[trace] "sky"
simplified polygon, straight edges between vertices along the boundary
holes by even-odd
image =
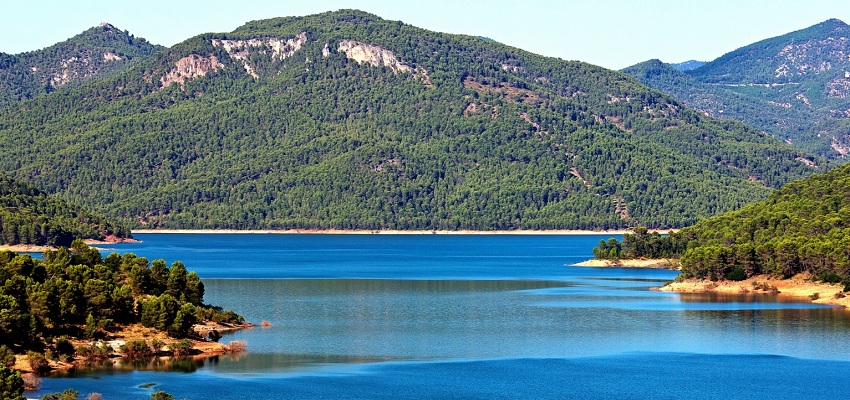
[[[758,41],[808,27],[831,18],[850,23],[850,1],[846,0],[711,0],[569,0],[555,1],[537,0],[489,1],[467,0],[349,0],[227,0],[145,0],[133,1],[111,0],[18,0],[5,2],[0,20],[0,52],[15,54],[40,49],[62,41],[102,22],[108,22],[134,35],[164,46],[170,46],[196,35],[208,32],[229,32],[248,21],[285,16],[300,16],[347,8],[357,9],[433,31],[489,37],[502,43],[546,56],[583,61],[613,69],[619,69],[654,58],[673,63],[691,60],[709,61],[738,48]]]

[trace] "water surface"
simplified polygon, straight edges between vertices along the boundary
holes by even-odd
[[[162,363],[134,371],[79,371],[74,379],[45,379],[42,394],[72,386],[82,393],[97,391],[109,398],[146,398],[156,387],[187,398],[645,398],[649,397],[750,398],[840,397],[850,380],[845,372],[850,365],[850,319],[846,310],[768,295],[684,295],[649,290],[675,277],[676,272],[650,269],[582,268],[568,266],[590,257],[591,247],[607,236],[261,235],[183,235],[143,234],[141,245],[117,245],[112,248],[152,259],[181,260],[205,280],[207,302],[237,310],[252,322],[269,321],[273,326],[232,333],[221,340],[247,340],[248,353],[196,362]]]

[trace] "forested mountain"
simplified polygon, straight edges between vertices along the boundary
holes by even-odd
[[[0,244],[29,244],[36,245],[69,246],[74,239],[93,239],[102,240],[110,236],[121,238],[130,237],[129,229],[114,225],[101,216],[89,212],[78,206],[68,204],[61,200],[50,197],[33,186],[11,179],[0,172]]]
[[[63,86],[74,86],[100,76],[107,75],[131,66],[135,62],[145,59],[164,47],[152,44],[142,38],[138,38],[107,23],[103,23],[65,41],[44,49],[15,55],[0,53],[0,108],[7,107],[43,94],[51,92]]]
[[[707,62],[694,60],[685,61],[685,62],[669,64],[675,69],[681,71],[688,71],[693,70],[702,66]]]
[[[602,242],[595,252],[599,258],[638,257],[681,257],[682,276],[687,277],[743,279],[758,274],[768,274],[788,277],[801,272],[808,272],[816,279],[828,282],[844,282],[845,291],[850,291],[850,164],[831,171],[788,184],[771,194],[767,200],[746,206],[741,209],[703,220],[694,225],[665,237],[640,230],[637,235],[627,235],[622,243]]]
[[[668,94],[691,107],[705,111],[713,116],[740,121],[752,126],[759,127],[775,136],[786,139],[789,134],[787,127],[794,125],[798,133],[792,142],[802,149],[832,157],[840,155],[830,147],[832,140],[826,136],[818,137],[814,131],[804,132],[810,122],[818,119],[817,113],[809,108],[794,108],[778,107],[768,100],[743,93],[722,85],[701,82],[695,77],[670,65],[657,60],[651,60],[623,69],[624,72],[651,86]]]
[[[201,228],[519,229],[570,228],[679,227],[767,196],[772,189],[825,168],[824,161],[767,136],[743,124],[708,117],[626,75],[583,63],[543,57],[476,37],[431,32],[357,11],[339,11],[304,17],[289,17],[251,22],[230,33],[202,34],[158,53],[121,74],[44,96],[0,112],[0,168],[67,199],[137,226]]]
[[[698,68],[678,73],[671,72],[675,67],[652,60],[623,70],[646,84],[671,95],[688,106],[705,112],[712,116],[743,121],[799,148],[830,158],[845,159],[850,152],[850,26],[835,18],[805,29],[758,42],[731,52]]]

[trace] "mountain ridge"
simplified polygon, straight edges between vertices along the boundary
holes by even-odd
[[[693,70],[683,71],[690,79],[663,70],[647,71],[649,64],[641,63],[622,70],[639,78],[642,82],[672,95],[686,104],[716,117],[733,119],[745,122],[797,147],[843,163],[850,152],[850,26],[837,19],[831,19],[819,24],[783,35],[763,40],[730,52]]]
[[[823,160],[777,142],[744,125],[705,117],[626,75],[584,63],[544,57],[476,37],[432,32],[358,11],[346,10],[309,16],[252,21],[228,33],[207,33],[185,40],[112,77],[45,96],[0,113],[0,150],[16,157],[0,160],[0,167],[62,196],[139,227],[222,228],[459,229],[613,229],[642,223],[659,227],[674,227],[767,196],[771,188],[829,166]]]
[[[4,108],[65,87],[72,87],[95,78],[120,71],[162,49],[162,46],[154,45],[143,38],[137,38],[126,31],[122,31],[113,25],[104,22],[64,41],[41,49],[15,54],[0,53],[0,108]]]

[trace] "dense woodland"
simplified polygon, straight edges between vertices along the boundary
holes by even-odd
[[[163,48],[152,44],[141,38],[137,38],[108,24],[103,24],[87,30],[65,41],[43,49],[15,55],[0,53],[0,108],[10,107],[22,102],[56,90],[61,87],[74,87],[98,77],[102,77],[129,68],[137,61],[143,60]]]
[[[822,159],[795,149],[742,124],[707,117],[623,74],[582,63],[542,57],[480,38],[431,32],[357,11],[342,11],[311,16],[254,21],[228,34],[203,34],[160,52],[120,74],[49,94],[0,112],[1,169],[57,195],[134,227],[208,228],[505,229],[609,229],[635,226],[680,227],[768,196],[772,189],[830,166]],[[212,40],[296,40],[304,32],[306,40],[293,55],[282,60],[260,46],[245,49],[247,56],[237,60]],[[396,60],[412,70],[356,63],[336,49],[343,40],[354,40],[392,51]],[[204,75],[165,86],[161,80],[189,55],[222,64]]]
[[[829,282],[843,282],[846,291],[850,291],[850,164],[835,170],[787,185],[771,194],[767,200],[746,206],[739,210],[703,220],[692,226],[665,237],[642,229],[637,230],[634,235],[625,235],[622,243],[615,240],[603,241],[593,251],[598,258],[663,258],[680,257],[682,277],[740,280],[758,274],[765,274],[787,277],[800,273],[809,273],[814,279]]]
[[[91,239],[102,240],[109,236],[120,238],[131,238],[129,229],[123,226],[114,224],[101,216],[47,195],[31,185],[14,180],[0,172],[0,244],[25,244],[69,247],[74,239]]]
[[[42,351],[46,349],[55,350],[57,340],[63,337],[98,339],[108,330],[136,322],[163,331],[176,338],[183,338],[193,334],[191,327],[198,321],[210,320],[231,323],[243,323],[242,316],[203,303],[204,287],[196,272],[189,272],[181,262],[173,262],[169,268],[164,260],[149,261],[130,253],[122,255],[114,253],[103,259],[99,251],[77,240],[70,249],[66,248],[45,252],[43,260],[7,251],[0,254],[0,344],[21,353],[26,350]]]
[[[805,29],[761,41],[730,52],[715,60],[692,70],[680,71],[657,60],[648,61],[622,70],[648,85],[669,94],[689,106],[719,118],[726,118],[744,122],[807,151],[844,162],[850,140],[850,119],[845,111],[850,108],[850,78],[845,74],[850,68],[850,60],[846,55],[850,50],[850,42],[844,39],[850,34],[850,26],[839,20],[832,19]]]

